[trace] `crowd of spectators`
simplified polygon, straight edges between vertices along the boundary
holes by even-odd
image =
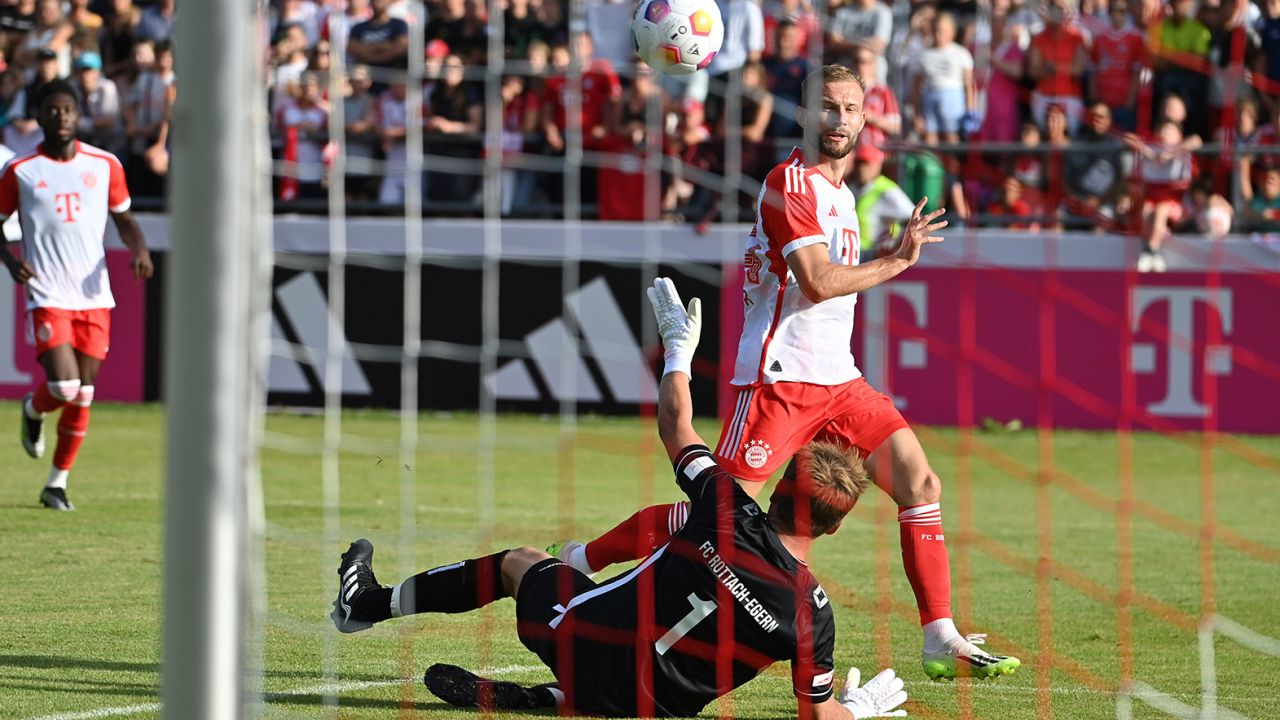
[[[171,41],[176,17],[175,0],[154,0],[146,4],[123,0],[0,0],[0,136],[7,149],[18,156],[35,150],[44,137],[34,118],[36,109],[29,101],[43,84],[57,78],[69,79],[81,95],[80,139],[115,153],[123,162],[135,196],[161,198],[169,163],[168,126],[176,89]]]
[[[345,146],[345,192],[353,207],[399,207],[406,199],[408,103],[420,96],[426,171],[419,184],[429,213],[478,213],[483,159],[500,155],[502,213],[555,215],[564,208],[566,152],[585,150],[580,179],[584,214],[609,219],[679,218],[703,227],[727,212],[743,218],[766,171],[796,143],[800,83],[817,61],[853,65],[867,81],[867,122],[857,163],[874,162],[876,176],[855,167],[849,181],[862,188],[883,177],[911,197],[927,195],[948,208],[952,222],[1020,228],[1101,228],[1141,235],[1151,252],[1143,267],[1160,269],[1159,245],[1171,230],[1273,229],[1280,224],[1280,114],[1280,0],[1238,5],[1227,0],[908,0],[833,0],[822,22],[807,0],[718,0],[726,27],[725,44],[707,71],[683,79],[655,75],[632,55],[628,32],[632,1],[583,0],[582,33],[570,33],[567,0],[506,0],[501,18],[489,18],[486,0],[429,0],[418,18],[405,0],[272,0],[267,32],[272,145],[278,165],[277,196],[300,207],[323,207],[337,143],[330,131],[330,114],[340,106]],[[0,0],[0,116],[5,146],[20,154],[41,140],[25,100],[43,81],[69,76],[83,92],[82,138],[121,155],[136,195],[161,195],[168,162],[167,127],[175,90],[172,46],[176,0]],[[486,94],[491,34],[500,22],[504,65],[498,93]],[[425,80],[419,93],[406,86],[410,47],[423,47]],[[501,118],[501,147],[486,147],[486,121]],[[344,77],[331,83],[334,48],[343,48]],[[874,226],[893,229],[888,200]],[[501,112],[485,113],[487,95]]]

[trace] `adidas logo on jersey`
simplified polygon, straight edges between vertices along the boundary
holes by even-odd
[[[42,179],[37,184],[34,189],[47,189],[48,185],[46,181]]]
[[[770,367],[770,372],[782,372],[782,367],[779,361],[775,360]]]
[[[838,213],[834,205],[830,207],[829,216],[834,217],[838,217]]]

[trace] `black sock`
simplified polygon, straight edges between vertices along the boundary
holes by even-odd
[[[399,613],[403,616],[425,612],[460,613],[476,609],[507,596],[502,580],[501,563],[508,551],[503,551],[495,554],[435,568],[409,578],[401,584],[398,601]]]
[[[380,622],[392,618],[390,603],[392,596],[393,588],[380,586],[375,589],[371,589],[361,593],[356,603],[357,607],[355,615],[361,619],[373,622]]]

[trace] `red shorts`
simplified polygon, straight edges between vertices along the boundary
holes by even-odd
[[[110,323],[110,309],[104,308],[85,310],[69,310],[45,307],[32,309],[28,316],[29,332],[36,347],[37,357],[53,347],[70,343],[74,349],[85,355],[102,360],[106,358],[109,349]]]
[[[765,482],[780,467],[789,461],[796,451],[812,440],[824,440],[855,448],[865,458],[895,431],[910,427],[888,397],[875,390],[861,377],[841,385],[825,386],[794,382],[783,382],[739,388],[734,414],[726,419],[716,454],[721,466],[736,477],[750,481]]]

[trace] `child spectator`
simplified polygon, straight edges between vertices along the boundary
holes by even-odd
[[[1115,124],[1124,130],[1132,132],[1136,129],[1137,118],[1136,113],[1137,93],[1140,86],[1140,75],[1146,52],[1145,41],[1141,34],[1129,25],[1127,0],[1111,0],[1109,11],[1110,26],[1094,36],[1092,47],[1092,70],[1089,77],[1090,101],[1104,103],[1112,109]]]
[[[1031,120],[1023,123],[1020,133],[1020,141],[1026,152],[1015,153],[1012,163],[1012,176],[1019,180],[1023,188],[1030,190],[1037,201],[1036,206],[1038,210],[1038,199],[1045,186],[1044,154],[1041,150],[1042,136],[1038,125]]]
[[[1011,176],[1004,179],[1000,200],[986,208],[986,215],[1002,218],[1023,218],[1028,219],[1034,217],[1034,212],[1031,206],[1022,196],[1022,185],[1017,178]],[[1039,232],[1039,224],[1034,222],[1005,220],[1001,222],[992,224],[1012,229],[1029,229],[1035,232]]]
[[[918,60],[915,92],[916,104],[920,111],[919,130],[923,131],[926,144],[936,144],[940,138],[950,144],[958,143],[965,114],[974,108],[973,58],[968,50],[954,41],[957,30],[955,18],[949,13],[940,13],[934,23],[934,45],[921,53]]]
[[[143,156],[155,143],[165,116],[168,90],[175,80],[172,49],[167,42],[155,46],[155,64],[153,68],[142,71],[130,91],[125,114],[125,124],[128,141],[128,155],[125,165],[130,182],[130,189],[135,195],[147,197],[161,197],[163,189],[163,179],[151,171]],[[150,43],[139,42],[134,52],[150,47]]]
[[[1176,122],[1165,119],[1158,122],[1156,142],[1145,142],[1135,135],[1128,135],[1125,140],[1138,155],[1139,178],[1143,186],[1143,248],[1138,261],[1138,272],[1164,272],[1167,264],[1160,250],[1172,227],[1186,219],[1185,196],[1191,184],[1193,164],[1190,151],[1183,145],[1183,134]]]
[[[1043,126],[1048,107],[1054,103],[1063,107],[1067,115],[1069,135],[1076,132],[1083,108],[1081,78],[1086,68],[1088,58],[1085,38],[1071,19],[1074,9],[1073,0],[1050,0],[1044,15],[1045,28],[1032,38],[1028,59],[1028,74],[1036,82],[1031,105],[1033,118]]]
[[[1280,168],[1271,168],[1265,172],[1260,191],[1252,200],[1249,206],[1249,214],[1250,224],[1253,230],[1265,232],[1275,232],[1280,231]]]
[[[1221,195],[1213,192],[1212,188],[1213,178],[1205,176],[1194,184],[1190,193],[1190,208],[1193,220],[1193,229],[1206,238],[1213,240],[1222,239],[1230,232],[1234,216],[1234,210],[1230,202]]]

